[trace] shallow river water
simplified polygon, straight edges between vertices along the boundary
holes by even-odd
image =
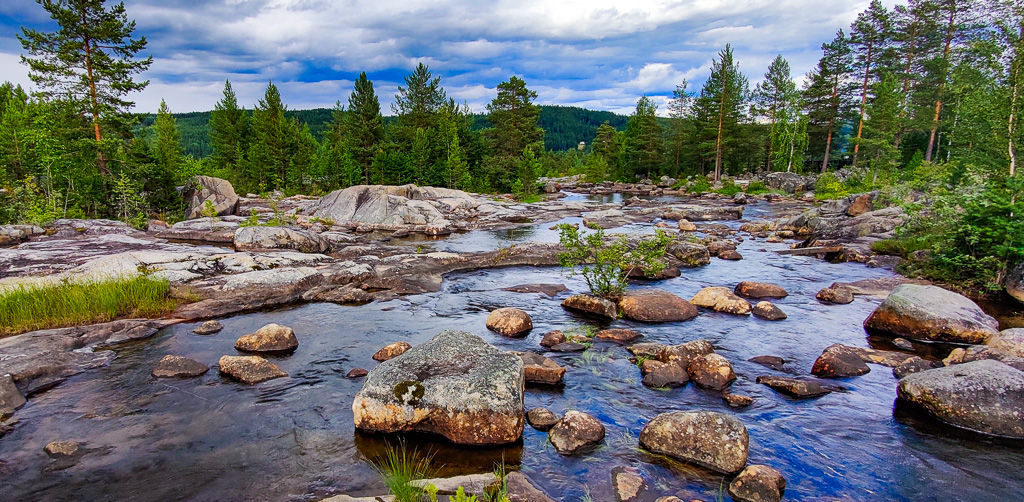
[[[362,381],[343,377],[353,367],[373,368],[372,353],[385,344],[402,340],[418,345],[444,329],[469,330],[502,349],[543,351],[538,342],[545,331],[599,323],[564,312],[560,297],[504,292],[501,288],[524,283],[565,283],[573,293],[585,290],[583,284],[554,268],[510,268],[448,275],[441,292],[360,306],[311,304],[220,319],[226,328],[215,336],[192,335],[196,322],[169,327],[150,339],[122,346],[111,366],[85,373],[31,399],[18,413],[14,432],[0,440],[0,500],[315,500],[335,493],[379,494],[385,491],[369,462],[391,438],[355,432],[350,404]],[[708,267],[683,271],[683,277],[634,287],[659,287],[688,299],[705,285],[733,286],[741,280],[763,280],[784,286],[791,296],[776,302],[790,317],[780,323],[704,311],[693,321],[651,325],[616,320],[613,325],[641,330],[645,340],[673,344],[704,338],[732,362],[739,377],[731,391],[755,397],[755,404],[743,410],[730,410],[718,394],[693,386],[666,391],[643,388],[640,374],[621,345],[597,343],[584,354],[547,354],[568,368],[564,388],[527,389],[526,407],[545,406],[559,413],[575,408],[599,418],[608,430],[602,447],[573,459],[558,455],[542,433],[527,426],[521,443],[500,448],[460,448],[427,436],[407,436],[408,444],[433,453],[439,475],[490,471],[498,461],[520,468],[557,499],[580,500],[588,491],[596,502],[612,501],[609,470],[621,464],[639,468],[659,494],[715,500],[727,480],[706,471],[667,461],[638,450],[638,431],[658,413],[677,410],[714,410],[736,415],[750,431],[750,463],[767,463],[787,478],[786,500],[910,500],[947,501],[1020,500],[1024,484],[1024,448],[1020,444],[976,437],[894,409],[896,381],[889,368],[872,365],[870,374],[836,382],[848,390],[812,400],[794,401],[754,382],[756,376],[775,372],[746,360],[757,355],[782,355],[792,373],[806,375],[816,357],[831,343],[870,346],[861,324],[879,301],[860,297],[848,306],[819,304],[813,294],[833,282],[887,276],[892,273],[855,264],[829,264],[811,257],[782,256],[771,252],[786,246],[749,240],[741,244],[742,262],[714,260]],[[220,355],[234,355],[235,339],[271,321],[293,327],[301,345],[290,355],[270,358],[291,376],[250,387],[219,376],[215,366]],[[469,233],[429,244],[437,249],[481,250],[525,240],[558,241],[546,224],[515,231]],[[488,332],[483,325],[489,310],[516,306],[531,314],[535,327],[524,339],[510,339]],[[181,380],[153,379],[149,372],[165,353],[192,357],[215,367],[200,378]],[[52,460],[41,451],[48,442],[68,439],[81,441],[87,452],[72,461]],[[748,211],[768,213],[762,205]],[[628,230],[650,230],[638,224]]]

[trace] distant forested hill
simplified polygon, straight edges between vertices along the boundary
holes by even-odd
[[[605,111],[595,111],[577,107],[557,106],[542,106],[537,125],[545,130],[545,146],[546,150],[561,151],[576,148],[580,141],[591,142],[598,127],[605,121],[617,129],[623,130],[629,117]],[[174,113],[184,154],[199,158],[207,157],[212,151],[208,135],[208,124],[211,112]],[[309,125],[310,131],[318,141],[322,141],[322,135],[331,119],[332,110],[327,108],[304,110],[289,110],[285,112],[287,117],[296,117],[301,122]],[[148,135],[156,114],[145,114],[140,117],[139,128],[144,129]],[[481,129],[489,127],[486,114],[475,114],[473,129]],[[389,122],[392,117],[385,117],[385,122]]]

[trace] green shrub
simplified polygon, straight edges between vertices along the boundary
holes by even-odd
[[[21,286],[0,293],[0,335],[10,335],[33,330],[103,322],[125,317],[156,317],[173,311],[179,302],[169,296],[170,288],[168,281],[144,276],[88,282],[63,282],[48,286],[29,287]]]
[[[719,194],[731,197],[742,190],[733,180],[729,179],[722,180],[722,187],[714,192]]]
[[[699,176],[695,181],[691,183],[687,189],[687,192],[692,193],[703,193],[711,191],[711,185],[707,177],[703,176]]]
[[[746,193],[751,194],[758,194],[767,193],[770,191],[763,182],[759,181],[752,181],[747,185]]]
[[[848,196],[849,192],[837,176],[832,173],[825,173],[819,177],[815,184],[815,197],[819,200],[828,200],[839,199]]]
[[[625,236],[612,239],[605,239],[604,230],[596,226],[589,227],[594,231],[587,234],[568,224],[559,224],[558,228],[560,233],[560,242],[567,252],[559,254],[559,261],[562,266],[570,269],[570,275],[575,275],[578,267],[592,294],[605,298],[614,299],[621,297],[626,288],[628,274],[635,269],[642,269],[648,276],[653,276],[663,270],[666,265],[663,259],[672,238],[662,230],[657,230],[655,236],[639,240],[631,250]]]

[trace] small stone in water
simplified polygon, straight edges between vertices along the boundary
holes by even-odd
[[[368,373],[368,371],[362,368],[355,368],[346,373],[346,378],[352,379],[365,377]]]
[[[44,451],[51,457],[71,456],[75,454],[79,451],[80,445],[77,441],[60,441],[56,442],[51,442],[44,447]]]
[[[219,332],[223,329],[223,325],[217,321],[210,320],[205,322],[201,325],[192,330],[193,333],[199,335],[210,335]]]

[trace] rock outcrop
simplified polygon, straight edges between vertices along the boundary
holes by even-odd
[[[456,443],[481,445],[511,443],[521,438],[524,425],[524,367],[520,357],[500,351],[473,334],[448,330],[395,358],[381,363],[368,374],[352,405],[355,426],[360,429],[382,432],[417,431],[439,434]]]
[[[456,228],[449,217],[466,216],[480,204],[467,193],[457,190],[412,185],[394,186],[372,185],[359,185],[332,192],[310,206],[307,211],[311,216],[330,219],[338,223],[362,224],[374,228],[393,230],[408,229],[433,235],[444,235]]]
[[[239,199],[232,186],[227,180],[206,176],[194,176],[186,182],[182,194],[187,206],[185,213],[187,219],[201,218],[207,201],[211,203],[217,216],[238,215]]]
[[[234,237],[234,245],[237,250],[256,250],[289,249],[307,253],[325,253],[330,250],[330,242],[319,234],[307,230],[276,226],[249,226],[236,229]]]
[[[1017,438],[1024,438],[1024,373],[995,360],[981,360],[907,375],[899,381],[897,392],[899,398],[919,406],[940,420],[959,427],[993,435]]]
[[[978,344],[983,343],[991,336],[998,334],[998,322],[986,314],[971,300],[963,296],[935,286],[925,286],[904,284],[895,288],[885,301],[865,320],[864,325],[866,329],[879,331],[901,337],[918,340]]]
[[[646,425],[641,432],[639,440],[641,446],[652,452],[666,455],[678,460],[698,465],[720,473],[730,474],[738,472],[746,465],[748,453],[749,438],[745,426],[733,416],[721,413],[704,411],[690,412],[679,411],[659,414]]]

